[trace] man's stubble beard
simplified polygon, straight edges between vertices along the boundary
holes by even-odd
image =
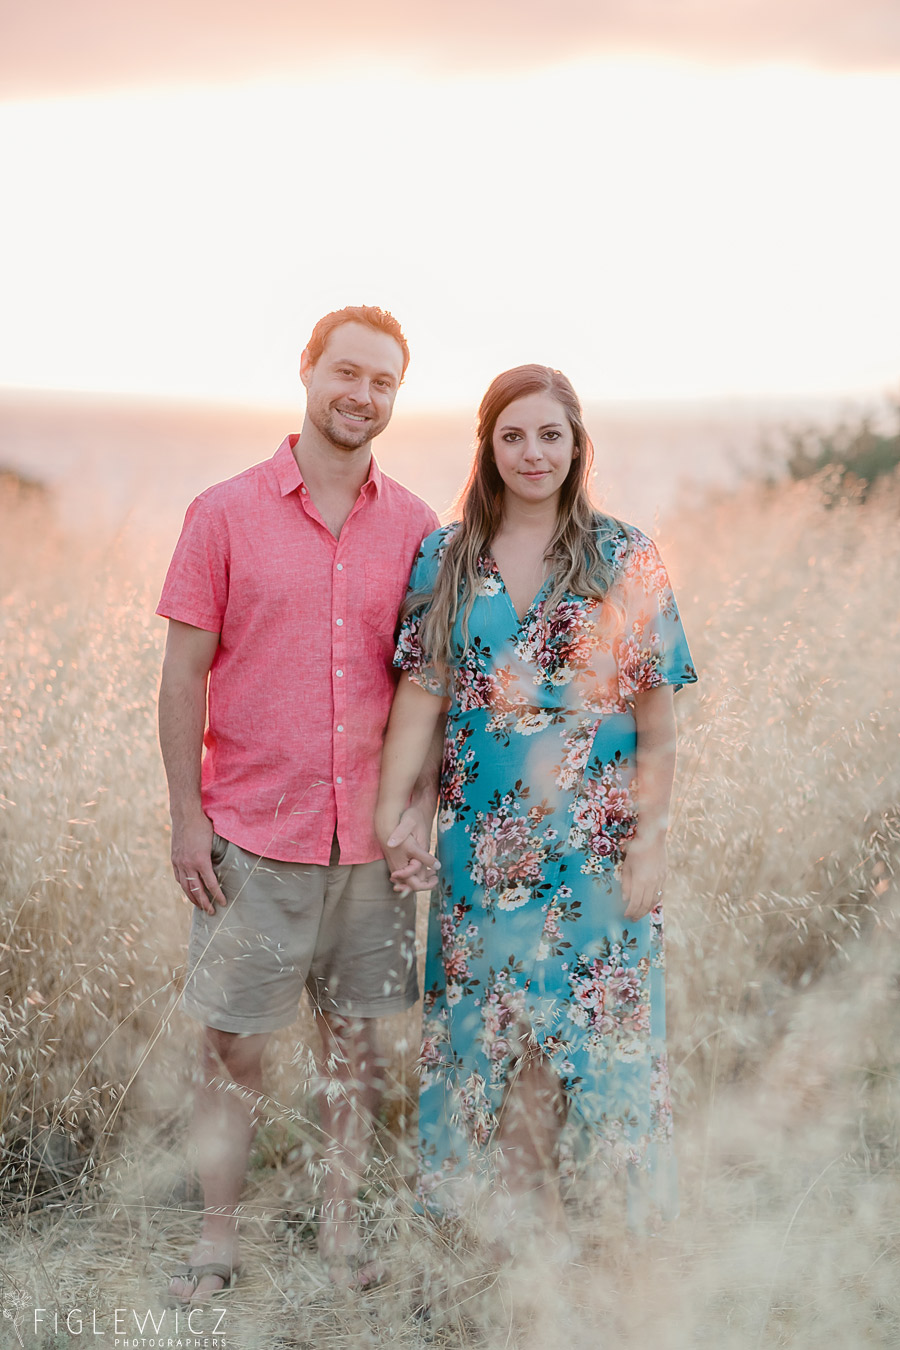
[[[380,424],[374,419],[356,434],[337,423],[335,411],[330,405],[321,418],[314,412],[311,419],[319,432],[337,449],[352,452],[362,448],[378,436],[386,428],[388,421]]]

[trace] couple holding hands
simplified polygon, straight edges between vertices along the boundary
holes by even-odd
[[[240,1267],[237,1218],[269,1035],[292,1022],[306,987],[321,1035],[322,1129],[329,1142],[319,1220],[319,1251],[333,1280],[364,1286],[378,1275],[361,1248],[355,1198],[367,1160],[381,1072],[373,1021],[416,1002],[415,890],[430,889],[420,1080],[417,1202],[436,1218],[461,1214],[486,1176],[518,1231],[566,1234],[559,1183],[561,1146],[626,1172],[632,1201],[672,1214],[675,1197],[665,1039],[663,921],[667,818],[675,761],[674,690],[696,678],[665,568],[649,537],[598,510],[587,495],[592,449],[575,391],[562,373],[537,364],[515,368],[494,379],[479,407],[475,456],[452,523],[440,528],[433,510],[377,467],[370,444],[387,425],[410,355],[397,320],[373,306],[330,313],[317,324],[300,360],[308,407],[300,434],[287,437],[271,459],[201,494],[189,508],[157,611],[170,621],[160,694],[160,737],[171,797],[173,870],[193,909],[184,1007],[204,1027],[193,1131],[205,1204],[200,1239],[169,1285],[174,1301],[199,1304],[231,1285]],[[437,809],[437,857],[429,853]]]

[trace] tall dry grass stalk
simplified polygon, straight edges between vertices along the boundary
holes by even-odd
[[[682,1219],[652,1239],[627,1235],[615,1185],[571,1200],[579,1257],[559,1263],[541,1246],[498,1271],[477,1231],[438,1230],[413,1214],[402,1184],[411,1162],[402,1142],[414,1105],[415,1014],[385,1025],[392,1080],[366,1204],[367,1225],[391,1272],[387,1283],[364,1298],[334,1292],[314,1255],[314,1178],[321,1156],[306,1019],[274,1042],[244,1218],[247,1270],[224,1322],[230,1348],[312,1346],[338,1350],[380,1345],[630,1347],[887,1346],[900,1342],[897,866],[900,855],[900,709],[898,705],[898,485],[827,508],[821,484],[807,482],[766,490],[754,487],[674,516],[658,536],[674,575],[703,685],[679,697],[681,753],[667,898],[672,1058],[682,1179]],[[175,1007],[187,917],[168,873],[164,785],[153,725],[163,626],[151,617],[162,561],[142,540],[77,541],[58,532],[44,504],[8,501],[0,522],[0,680],[4,769],[0,799],[3,1181],[7,1220],[0,1256],[0,1344],[56,1347],[84,1342],[63,1324],[67,1309],[97,1310],[100,1346],[113,1345],[112,1309],[157,1310],[167,1263],[185,1255],[196,1228],[196,1193],[184,1147],[194,1031]],[[62,1311],[56,1333],[47,1313],[34,1333],[33,1308]]]

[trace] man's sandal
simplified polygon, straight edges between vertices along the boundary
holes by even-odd
[[[182,1296],[168,1293],[167,1307],[174,1308],[192,1306],[202,1306],[203,1302],[211,1301],[232,1292],[242,1269],[241,1265],[233,1266],[229,1263],[213,1262],[194,1264],[180,1262],[173,1270],[171,1279],[182,1279],[193,1283],[193,1288],[189,1294]],[[200,1282],[204,1277],[214,1277],[222,1279],[223,1283],[221,1288],[209,1291],[202,1300],[192,1304],[192,1296]]]

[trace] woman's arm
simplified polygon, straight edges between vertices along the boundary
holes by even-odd
[[[409,804],[388,839],[386,846],[394,852],[406,854],[408,861],[393,870],[391,876],[395,890],[402,894],[409,890],[431,890],[436,883],[436,874],[441,865],[429,851],[433,820],[438,800],[446,718],[441,711],[432,736],[431,743],[425,762],[412,791]]]
[[[438,724],[447,706],[447,700],[428,692],[409,678],[401,677],[393,701],[382,753],[381,776],[375,815],[375,829],[392,874],[400,872],[400,883],[407,882],[406,889],[416,889],[413,864],[422,861],[409,834],[398,840],[398,825],[413,795],[413,807],[419,806],[424,795],[429,795],[433,808],[437,793],[423,792],[423,785],[437,776],[439,749]]]
[[[626,905],[625,916],[630,919],[641,919],[660,902],[666,875],[666,839],[669,807],[674,776],[676,749],[676,727],[674,713],[674,691],[671,685],[663,685],[634,695],[634,710],[637,732],[637,769],[638,821],[634,838],[630,842],[622,871],[622,888]]]

